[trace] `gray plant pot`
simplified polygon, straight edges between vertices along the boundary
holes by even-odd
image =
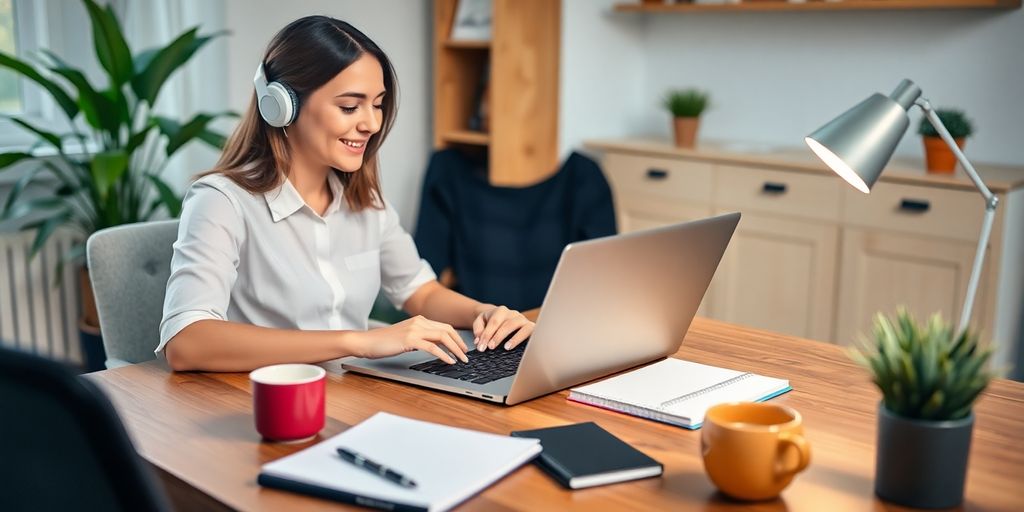
[[[878,441],[876,451],[876,467],[875,494],[883,500],[900,505],[919,508],[943,508],[959,506],[962,502],[974,418],[973,413],[961,420],[943,421],[914,420],[895,415],[880,404],[878,418]]]

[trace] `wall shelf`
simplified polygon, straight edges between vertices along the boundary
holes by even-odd
[[[441,139],[447,143],[478,145],[482,145],[485,146],[489,144],[490,136],[488,133],[465,130],[460,131],[450,131],[442,134]]]
[[[674,13],[725,12],[734,11],[766,12],[775,11],[837,11],[870,10],[977,9],[1021,9],[1021,0],[854,0],[832,1],[813,0],[801,3],[795,3],[780,1],[748,1],[740,3],[706,4],[679,3],[667,4],[652,2],[624,4],[616,4],[615,10],[621,12]]]
[[[490,41],[459,41],[447,40],[444,44],[444,48],[455,49],[473,49],[486,50],[490,49],[491,45]]]

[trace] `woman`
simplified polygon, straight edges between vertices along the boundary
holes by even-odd
[[[410,236],[400,226],[396,212],[380,193],[377,153],[393,123],[397,106],[395,73],[386,55],[369,38],[347,23],[320,15],[296,20],[278,33],[269,45],[255,80],[257,92],[214,169],[193,183],[186,196],[168,282],[159,344],[173,370],[244,371],[275,363],[324,361],[350,355],[375,358],[416,350],[426,351],[449,363],[466,359],[467,348],[451,325],[473,328],[477,350],[515,347],[530,335],[535,325],[517,311],[478,302],[441,286],[427,263],[420,259]],[[413,318],[388,327],[366,331],[368,315],[379,290]],[[289,115],[288,95],[296,101],[295,115]],[[279,101],[267,96],[276,91]]]

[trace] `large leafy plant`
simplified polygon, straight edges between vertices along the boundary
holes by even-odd
[[[850,351],[853,359],[870,371],[874,382],[883,394],[883,406],[891,412],[907,418],[937,421],[961,419],[970,414],[973,403],[995,375],[986,365],[992,349],[980,346],[978,336],[966,330],[958,333],[936,313],[925,325],[921,325],[902,307],[892,319],[880,313],[875,318],[873,341],[862,340],[863,348]]]
[[[0,51],[0,65],[43,88],[68,120],[69,133],[51,133],[23,118],[7,116],[13,123],[36,136],[36,142],[26,151],[0,153],[0,172],[11,169],[14,164],[25,161],[35,161],[13,186],[0,212],[0,219],[16,219],[30,215],[40,217],[22,228],[37,230],[30,252],[35,255],[58,227],[70,225],[86,236],[102,228],[147,220],[162,212],[176,217],[181,211],[181,199],[161,177],[169,158],[195,138],[220,149],[226,138],[208,128],[212,120],[232,113],[200,113],[185,122],[153,114],[153,108],[166,81],[201,48],[221,33],[199,36],[197,26],[183,33],[166,45],[133,53],[125,39],[117,18],[110,6],[101,7],[93,0],[83,0],[89,16],[96,56],[108,80],[102,89],[89,81],[84,73],[49,50],[42,50],[31,63]],[[49,194],[23,199],[23,191],[46,170],[59,184]],[[84,255],[84,243],[74,247],[61,259],[61,263]]]

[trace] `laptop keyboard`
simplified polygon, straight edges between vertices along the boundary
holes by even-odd
[[[525,350],[526,343],[522,343],[512,350],[506,350],[500,348],[483,352],[473,351],[467,353],[468,363],[463,363],[457,359],[455,364],[449,364],[439,359],[436,359],[410,366],[409,369],[471,382],[477,384],[484,384],[514,375],[517,370]]]

